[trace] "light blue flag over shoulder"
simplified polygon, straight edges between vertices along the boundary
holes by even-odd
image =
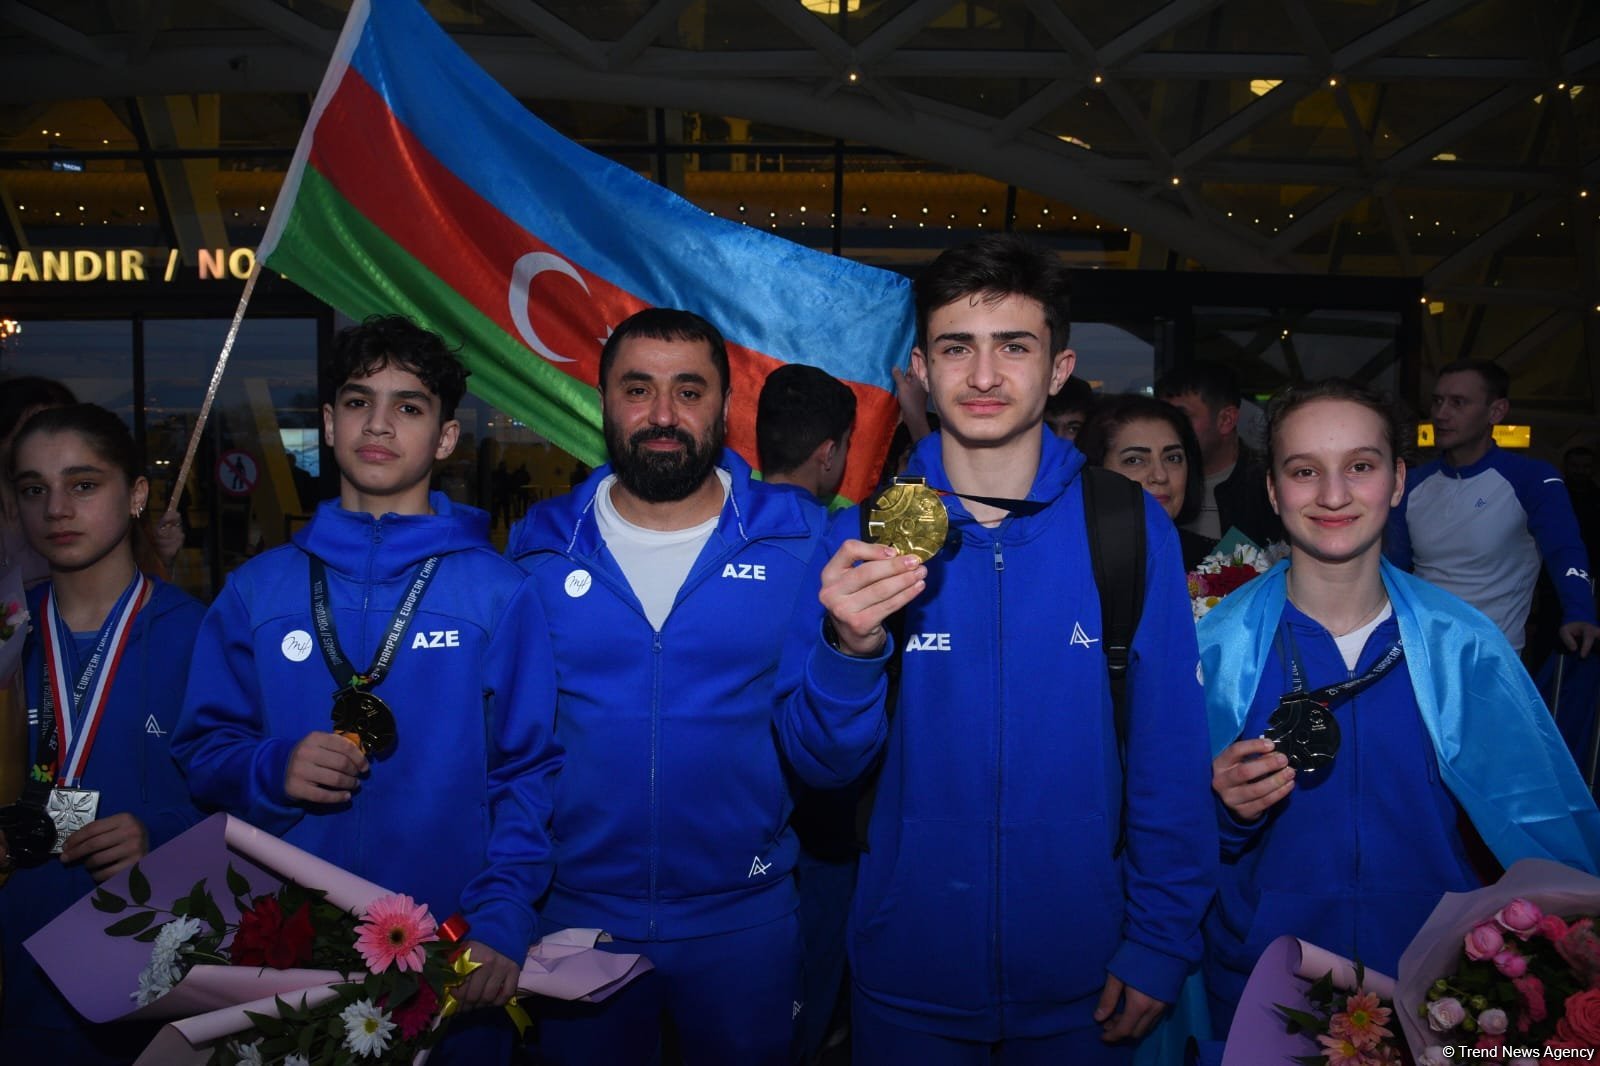
[[[1399,626],[1407,668],[1420,712],[1435,749],[1443,780],[1503,867],[1528,857],[1549,859],[1592,873],[1600,873],[1600,814],[1527,671],[1496,626],[1463,601],[1383,561],[1380,572]],[[1285,604],[1288,562],[1283,562],[1237,590],[1199,621],[1198,634],[1213,754],[1237,740],[1256,693]]]

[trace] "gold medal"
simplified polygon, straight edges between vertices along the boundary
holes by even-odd
[[[872,541],[894,547],[900,554],[913,554],[926,562],[939,552],[945,542],[948,530],[948,514],[936,491],[928,487],[923,477],[897,477],[872,502],[867,521],[867,535]]]
[[[393,713],[385,702],[370,692],[357,689],[344,689],[337,694],[332,713],[333,731],[353,743],[365,754],[382,754],[396,742],[397,730]]]

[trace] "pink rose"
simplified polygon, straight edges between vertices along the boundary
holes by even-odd
[[[1498,1036],[1505,1033],[1509,1024],[1509,1020],[1505,1011],[1497,1008],[1492,1008],[1482,1011],[1477,1018],[1477,1023],[1480,1030],[1483,1034]]]
[[[1568,927],[1564,920],[1557,915],[1547,914],[1539,921],[1538,932],[1544,937],[1552,941],[1558,941],[1565,937],[1568,931]]]
[[[1461,1024],[1466,1017],[1466,1011],[1459,1001],[1452,997],[1446,997],[1429,1004],[1427,1011],[1429,1025],[1434,1031],[1443,1032],[1452,1030]]]
[[[1521,977],[1526,973],[1528,965],[1527,959],[1516,951],[1506,950],[1495,955],[1493,961],[1498,971],[1507,978],[1516,978]]]
[[[1466,956],[1470,959],[1476,961],[1491,959],[1504,949],[1504,938],[1499,928],[1491,921],[1476,925],[1464,938],[1464,948]]]
[[[1518,898],[1513,900],[1494,915],[1494,920],[1500,928],[1515,935],[1521,940],[1526,941],[1537,931],[1544,914],[1537,905],[1523,898]]]

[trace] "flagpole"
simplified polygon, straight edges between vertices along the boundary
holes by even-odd
[[[261,270],[261,260],[257,257],[245,281],[242,294],[220,352],[202,404],[164,513],[158,524],[158,528],[174,520],[184,486],[196,456],[200,440],[248,305]]]

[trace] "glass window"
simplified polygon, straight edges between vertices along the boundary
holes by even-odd
[[[312,318],[251,318],[238,335],[196,461],[179,499],[188,536],[174,568],[174,580],[205,600],[216,594],[220,577],[260,551],[285,542],[325,493],[319,482],[320,462],[311,464],[321,419],[317,393],[317,321]],[[228,328],[227,319],[157,320],[144,323],[147,453],[152,472],[152,508],[164,509]]]

